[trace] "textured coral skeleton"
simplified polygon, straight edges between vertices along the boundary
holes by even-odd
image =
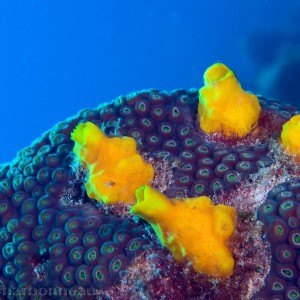
[[[285,152],[279,141],[283,124],[299,113],[295,107],[257,96],[261,108],[255,131],[241,137],[236,135],[228,136],[223,132],[207,133],[202,130],[198,114],[199,93],[198,89],[165,91],[151,89],[131,93],[94,109],[84,109],[74,116],[58,124],[38,138],[28,147],[19,151],[14,160],[7,164],[0,165],[0,286],[13,288],[30,286],[36,288],[74,288],[78,290],[78,294],[61,296],[49,295],[50,299],[167,299],[300,299],[300,179],[297,159]],[[138,152],[147,163],[153,165],[154,177],[151,186],[168,197],[177,200],[202,196],[209,196],[215,204],[234,206],[237,212],[235,230],[227,244],[231,251],[235,262],[233,275],[224,277],[213,277],[194,270],[189,259],[177,261],[168,250],[163,247],[148,223],[130,213],[130,206],[121,203],[110,206],[88,197],[85,186],[88,179],[87,170],[78,161],[73,152],[74,143],[70,135],[78,125],[87,122],[95,124],[108,137],[132,137],[136,142]],[[7,299],[37,299],[27,294],[22,297],[11,295]],[[83,295],[82,291],[89,288],[97,290],[95,295]]]

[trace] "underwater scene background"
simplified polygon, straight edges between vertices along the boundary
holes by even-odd
[[[133,1],[128,2],[118,1],[20,1],[0,3],[0,80],[1,114],[3,125],[0,154],[0,299],[100,299],[105,300],[148,299],[212,299],[291,300],[300,299],[300,35],[300,5],[296,0],[285,3],[281,1],[186,1]]]

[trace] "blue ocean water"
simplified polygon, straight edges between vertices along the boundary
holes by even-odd
[[[289,45],[298,44],[298,33],[300,14],[300,3],[296,0],[283,1],[279,0],[226,1],[220,0],[211,1],[197,0],[179,1],[137,0],[123,1],[109,0],[61,1],[55,0],[23,1],[0,1],[0,109],[2,126],[0,144],[0,163],[11,160],[17,152],[59,121],[73,115],[83,108],[95,107],[101,103],[109,101],[122,94],[141,89],[154,88],[169,90],[177,88],[201,87],[203,73],[208,66],[217,61],[221,61],[234,69],[244,87],[258,93],[257,75],[265,64],[274,62],[279,55],[278,46],[287,41]]]

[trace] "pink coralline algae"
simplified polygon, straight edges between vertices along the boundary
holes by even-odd
[[[39,299],[30,293],[29,287],[47,293],[47,299],[215,299],[300,299],[300,183],[298,166],[293,157],[287,155],[277,142],[283,124],[298,112],[294,107],[258,96],[261,109],[258,125],[259,134],[228,138],[219,133],[209,135],[201,130],[197,115],[198,89],[176,90],[169,92],[151,89],[120,96],[109,104],[104,104],[94,109],[81,110],[77,115],[57,124],[26,148],[20,151],[14,160],[7,164],[0,165],[0,294],[9,299]],[[237,211],[237,216],[235,232],[228,245],[233,253],[235,264],[233,275],[225,278],[217,278],[194,272],[189,261],[177,263],[167,249],[163,248],[149,225],[130,213],[128,205],[109,206],[88,198],[85,190],[86,172],[78,163],[73,153],[73,142],[69,137],[78,123],[88,121],[95,123],[108,137],[129,136],[136,140],[139,152],[147,162],[153,165],[156,174],[151,186],[170,197],[179,199],[204,195],[211,197],[214,202],[234,206]],[[22,288],[23,295],[10,292]]]

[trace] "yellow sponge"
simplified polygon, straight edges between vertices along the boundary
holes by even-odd
[[[295,115],[288,121],[283,125],[281,135],[281,139],[282,143],[287,151],[292,155],[296,155],[298,161],[300,162],[300,115]]]
[[[135,201],[135,193],[136,189],[143,185],[148,184],[153,180],[154,174],[154,169],[151,164],[146,163],[141,156],[137,153],[135,140],[130,137],[120,137],[109,138],[95,125],[90,122],[79,124],[72,133],[71,137],[75,142],[73,150],[83,167],[88,170],[89,176],[86,185],[86,190],[89,197],[110,204],[121,202],[132,205]]]
[[[158,191],[148,186],[143,186],[136,191],[137,203],[131,208],[131,212],[138,215],[142,218],[149,222],[156,233],[161,243],[170,250],[176,260],[181,261],[186,258],[191,261],[196,272],[201,272],[210,275],[220,277],[228,276],[233,273],[234,261],[232,254],[226,245],[226,241],[234,233],[236,211],[235,208],[223,205],[218,205],[214,206],[210,198],[203,196],[195,198],[189,198],[180,200],[170,199]]]
[[[199,91],[199,99],[198,112],[201,129],[208,134],[213,133],[220,132],[224,133],[227,137],[233,136],[244,137],[257,127],[259,116],[261,109],[258,99],[256,96],[243,90],[233,71],[229,69],[225,64],[217,63],[208,68],[204,74],[204,86]]]

